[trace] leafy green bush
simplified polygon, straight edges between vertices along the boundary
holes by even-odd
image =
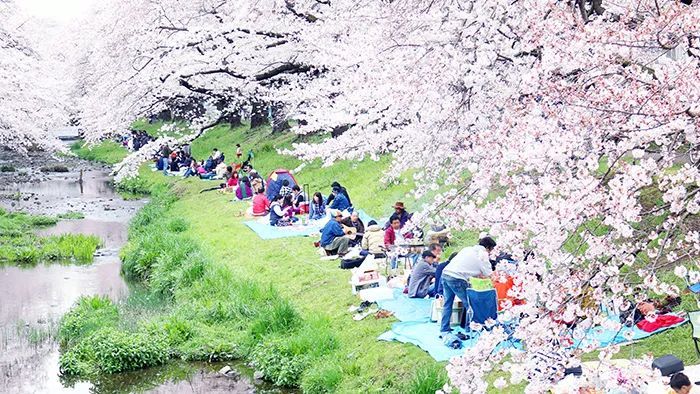
[[[310,357],[305,354],[294,354],[290,348],[288,343],[281,338],[276,339],[262,343],[255,348],[252,354],[252,362],[256,369],[261,372],[264,378],[279,386],[292,387],[298,386],[303,373],[308,366]]]
[[[151,191],[151,184],[142,177],[133,177],[124,179],[116,185],[117,191],[122,192],[130,193],[136,195],[148,195]]]
[[[263,374],[264,378],[278,385],[292,387],[300,385],[302,375],[313,362],[331,353],[338,348],[338,342],[330,327],[328,319],[316,319],[308,322],[295,331],[266,336],[264,340],[255,347],[252,353],[252,365]],[[330,384],[332,379],[328,379]]]
[[[277,301],[262,309],[258,317],[253,322],[251,329],[252,337],[258,339],[267,334],[276,333],[282,333],[287,332],[295,328],[299,325],[301,318],[290,302],[284,299],[277,299]]]
[[[60,323],[58,333],[58,339],[62,345],[72,345],[80,341],[99,328],[115,326],[118,321],[119,317],[118,309],[109,298],[100,296],[84,296],[79,298],[77,302],[69,312],[63,316]]]
[[[139,369],[162,364],[167,360],[169,356],[167,339],[161,335],[151,335],[141,332],[127,332],[108,327],[96,331],[63,354],[60,359],[60,370],[63,374],[72,375],[92,375],[98,373],[116,373]]]
[[[317,394],[330,393],[334,392],[342,380],[344,372],[340,365],[333,360],[324,358],[313,364],[313,366],[307,369],[302,378],[301,386],[303,393]]]

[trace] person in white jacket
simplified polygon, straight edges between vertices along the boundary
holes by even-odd
[[[378,225],[376,221],[373,220],[367,223],[369,224],[365,230],[365,233],[361,241],[361,247],[363,252],[375,254],[380,254],[384,253],[384,232],[380,226]]]

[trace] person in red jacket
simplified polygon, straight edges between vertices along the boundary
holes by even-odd
[[[390,225],[385,231],[384,240],[385,247],[388,249],[392,246],[404,243],[405,239],[401,233],[401,224],[400,219],[397,215],[392,215],[389,221]]]
[[[253,197],[252,204],[252,212],[253,216],[266,216],[270,209],[270,203],[262,189],[258,189],[255,196]]]

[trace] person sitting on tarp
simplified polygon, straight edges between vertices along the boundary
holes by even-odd
[[[366,255],[370,253],[376,255],[383,256],[385,255],[384,242],[384,233],[375,220],[370,220],[361,241],[361,249],[362,247],[361,255]]]
[[[637,303],[635,308],[631,313],[621,314],[620,318],[622,323],[629,326],[634,324],[640,329],[646,332],[653,332],[659,329],[675,325],[684,321],[684,318],[671,314],[673,307],[680,305],[680,297],[673,297],[669,296],[662,301],[656,301],[648,300]],[[654,316],[653,321],[646,319],[646,316]]]
[[[323,198],[320,192],[316,192],[313,196],[312,200],[309,207],[309,220],[318,220],[324,218],[326,215],[326,206]]]
[[[198,175],[199,173],[200,164],[194,159],[192,159],[190,164],[186,171],[185,170],[184,177],[186,178],[192,176]]]
[[[239,180],[238,185],[236,189],[236,195],[237,199],[242,200],[247,199],[252,197],[252,189],[248,177],[244,177]]]
[[[263,216],[267,215],[270,209],[270,203],[262,189],[258,189],[252,201],[252,216]]]
[[[292,192],[291,196],[292,198],[292,204],[295,210],[295,212],[299,213],[300,212],[301,204],[306,201],[306,198],[302,192],[300,187],[297,185],[295,185],[291,188]]]
[[[341,224],[349,228],[354,228],[356,232],[354,238],[350,238],[350,246],[352,247],[360,244],[365,231],[365,227],[357,212],[353,212],[350,216],[344,219]]]
[[[337,188],[339,191],[339,193],[343,195],[347,201],[347,205],[352,208],[352,203],[349,195],[346,188],[342,186],[336,181],[334,181],[331,185],[332,190]],[[335,198],[336,197],[335,195],[331,193],[328,197],[328,198],[325,204],[330,206],[332,202]]]
[[[282,185],[280,189],[278,194],[283,197],[284,197],[288,196],[292,194],[292,190],[290,186],[288,185],[290,184],[289,180],[285,179],[282,181]]]
[[[255,169],[250,168],[248,172],[248,176],[250,180],[253,190],[256,190],[261,189],[264,193],[265,188],[265,184],[263,179]]]
[[[286,216],[282,208],[282,197],[278,195],[273,198],[273,200],[270,205],[270,226],[278,226],[280,227],[292,225],[292,219]]]
[[[345,196],[338,187],[334,187],[332,193],[333,198],[329,198],[330,203],[327,203],[328,208],[337,210],[342,211],[346,211],[350,206],[349,202]]]
[[[393,205],[395,212],[391,215],[398,217],[400,222],[400,228],[403,228],[408,221],[412,216],[412,214],[408,213],[406,210],[403,202],[398,201]],[[384,226],[384,229],[388,229],[391,225],[390,221],[387,221]]]
[[[469,280],[473,277],[489,277],[492,272],[489,255],[496,246],[496,242],[490,237],[485,237],[480,239],[478,245],[464,248],[452,259],[442,272],[442,283],[444,295],[443,309],[451,312],[455,296],[457,296],[463,301],[468,300],[467,291],[471,286]],[[441,335],[453,331],[450,327],[450,313],[443,313],[441,321]]]
[[[320,246],[323,247],[327,254],[335,254],[342,256],[348,252],[350,238],[346,237],[347,233],[342,227],[340,223],[343,218],[342,212],[337,210],[333,212],[333,219],[329,220],[327,224],[321,229],[321,235]]]
[[[436,293],[436,285],[430,282],[435,278],[436,269],[434,265],[434,260],[436,256],[428,250],[427,250],[422,253],[422,260],[415,265],[410,275],[408,287],[408,296],[411,298],[424,298],[427,296],[434,297]]]

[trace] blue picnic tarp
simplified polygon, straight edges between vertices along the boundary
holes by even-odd
[[[440,336],[440,327],[439,322],[430,322],[431,304],[432,299],[423,299],[409,298],[399,289],[393,289],[394,299],[376,301],[379,307],[391,311],[400,322],[392,324],[391,330],[379,336],[378,340],[389,341],[395,341],[414,344],[427,352],[437,361],[446,361],[453,357],[463,354],[465,348],[471,347],[476,343],[478,336],[474,335],[470,340],[462,341],[463,349],[453,349],[444,345]],[[640,340],[684,324],[688,320],[684,321],[675,325],[659,329],[651,333],[646,332],[635,326],[631,327],[624,327],[618,331],[609,330],[601,326],[597,326],[589,329],[583,340],[574,341],[574,347],[584,346],[595,340],[599,348]],[[521,344],[517,342],[505,341],[498,346],[511,346],[521,349]],[[619,316],[611,314],[608,318],[614,321],[619,321]],[[464,332],[460,327],[452,327],[458,332]]]
[[[245,221],[244,224],[257,234],[262,239],[267,240],[291,237],[300,237],[315,236],[319,235],[321,228],[327,223],[328,218],[308,222],[305,226],[299,222],[289,226],[282,227],[270,226],[268,217],[266,216],[255,220]],[[358,210],[359,218],[366,224],[372,219],[365,211]]]
[[[391,329],[378,337],[379,340],[388,341],[395,341],[414,344],[428,353],[437,361],[446,361],[464,353],[464,349],[475,345],[478,337],[477,333],[472,333],[473,338],[462,342],[462,349],[454,349],[445,345],[440,337],[440,323],[430,321],[432,299],[423,299],[409,298],[399,289],[394,289],[394,299],[377,301],[378,307],[391,311],[400,322],[393,324]],[[506,341],[498,346],[520,346],[519,344]],[[453,327],[454,333],[466,331],[459,327]]]
[[[574,342],[574,347],[583,347],[595,341],[600,348],[640,340],[662,332],[679,326],[685,324],[688,320],[684,318],[684,321],[668,327],[660,328],[652,332],[647,332],[640,329],[635,325],[631,327],[624,326],[619,330],[615,330],[607,329],[601,326],[597,326],[592,328],[587,331],[584,338]],[[619,321],[619,315],[611,314],[608,318],[614,321]]]

